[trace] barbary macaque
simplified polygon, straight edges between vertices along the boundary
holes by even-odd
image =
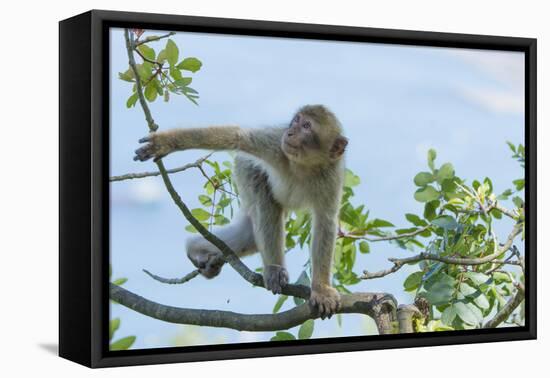
[[[298,110],[288,127],[249,129],[232,126],[214,126],[202,128],[175,129],[153,133],[139,141],[145,145],[136,150],[135,160],[145,161],[152,158],[156,161],[172,152],[190,149],[228,150],[236,151],[234,174],[241,201],[241,213],[229,224],[213,232],[241,257],[260,251],[263,262],[263,274],[265,287],[274,293],[281,293],[282,288],[289,283],[289,276],[285,266],[285,218],[289,210],[305,209],[311,212],[313,220],[313,235],[311,252],[312,270],[312,282],[310,303],[317,308],[322,319],[332,315],[340,308],[340,294],[331,285],[331,272],[337,228],[337,222],[344,177],[344,154],[348,141],[342,134],[342,127],[333,113],[323,105],[307,105]],[[224,263],[223,256],[217,248],[200,235],[187,240],[187,255],[203,276],[211,278],[219,274]]]

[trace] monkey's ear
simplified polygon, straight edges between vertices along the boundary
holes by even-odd
[[[336,159],[341,157],[345,151],[346,147],[348,144],[348,139],[342,136],[338,136],[335,140],[329,152],[331,158]]]

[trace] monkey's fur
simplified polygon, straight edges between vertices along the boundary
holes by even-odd
[[[279,293],[289,280],[284,253],[285,237],[284,228],[287,211],[293,209],[307,209],[313,214],[312,273],[312,288],[310,303],[317,307],[322,318],[329,317],[337,311],[340,305],[340,295],[331,285],[331,270],[337,227],[337,220],[344,178],[344,162],[343,155],[348,141],[342,134],[342,128],[334,114],[322,105],[310,105],[300,108],[288,127],[256,129],[243,129],[231,126],[188,129],[176,129],[154,133],[140,140],[144,145],[136,151],[135,160],[159,159],[174,151],[194,148],[216,150],[237,150],[234,173],[241,199],[242,211],[231,224],[215,231],[216,235],[223,240],[241,257],[261,250],[264,268],[263,272],[265,287],[275,293]],[[224,262],[220,250],[199,235],[187,241],[187,255],[204,277],[211,278],[219,274]]]

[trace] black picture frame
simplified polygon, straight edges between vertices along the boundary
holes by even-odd
[[[90,367],[100,367],[288,355],[455,344],[535,339],[536,335],[536,72],[536,39],[493,36],[396,30],[215,18],[93,10],[60,22],[59,83],[60,170],[59,279],[59,356]],[[133,350],[114,352],[108,350],[109,181],[109,87],[108,74],[109,70],[108,27],[121,27],[228,34],[431,46],[518,51],[525,52],[525,84],[526,212],[527,226],[525,242],[526,282],[526,323],[524,327],[487,329],[418,334],[406,334],[293,341],[273,343],[255,343]]]

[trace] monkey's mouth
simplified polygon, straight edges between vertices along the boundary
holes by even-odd
[[[301,148],[300,145],[294,145],[292,144],[287,141],[285,141],[285,145],[290,148],[294,150],[299,150]]]

